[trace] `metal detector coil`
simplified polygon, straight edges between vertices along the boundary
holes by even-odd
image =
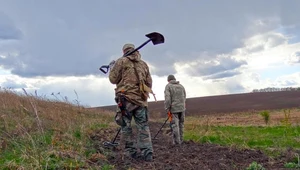
[[[116,139],[121,130],[121,128],[119,128],[119,129],[113,140],[111,142],[107,141],[103,142],[104,147],[109,148],[111,148],[112,146],[112,148],[117,146],[120,144],[117,142],[115,142]]]

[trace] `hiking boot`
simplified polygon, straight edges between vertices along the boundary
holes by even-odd
[[[130,157],[134,159],[137,159],[138,157],[138,156],[137,152],[132,153],[134,154],[130,154]]]
[[[138,156],[137,152],[133,152],[129,153],[131,152],[127,152],[123,155],[126,155],[124,156],[128,158],[137,159],[138,157]]]
[[[146,162],[152,162],[153,160],[153,158],[152,153],[150,153],[146,155],[144,159]]]

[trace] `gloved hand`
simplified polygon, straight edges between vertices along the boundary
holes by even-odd
[[[172,114],[169,110],[168,112],[168,116],[170,123],[172,120]]]

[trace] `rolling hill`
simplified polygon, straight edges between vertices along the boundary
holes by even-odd
[[[279,91],[277,92],[265,92],[249,93],[233,94],[227,95],[209,96],[203,97],[187,98],[186,104],[187,112],[186,111],[187,116],[192,115],[198,114],[202,115],[211,114],[216,114],[234,112],[240,112],[252,110],[264,110],[268,109],[271,110],[278,109],[295,108],[300,107],[300,91]],[[158,101],[156,102],[149,102],[149,108],[150,114],[152,113],[157,115],[165,116],[164,107],[164,101]],[[111,105],[107,106],[97,107],[97,108],[106,110],[110,110],[114,111],[117,105]]]

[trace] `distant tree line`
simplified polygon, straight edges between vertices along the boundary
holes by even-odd
[[[252,90],[253,94],[255,92],[270,92],[285,91],[300,91],[300,87],[288,87],[282,88],[268,87],[269,88],[257,89]]]

